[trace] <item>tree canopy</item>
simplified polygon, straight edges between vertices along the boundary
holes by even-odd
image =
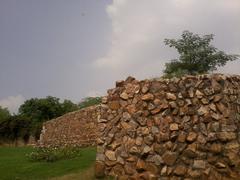
[[[11,115],[8,109],[6,108],[2,108],[0,105],[0,122],[1,122],[9,118]]]
[[[165,64],[165,68],[164,72],[165,76],[171,76],[169,77],[185,74],[192,74],[190,75],[206,73],[216,70],[218,67],[223,66],[229,61],[235,60],[240,56],[231,54],[229,55],[224,52],[219,50],[209,43],[213,40],[214,35],[213,34],[201,36],[188,31],[184,31],[181,36],[181,39],[164,39],[165,44],[170,47],[174,47],[178,51],[179,55],[179,59],[175,59],[170,62]]]

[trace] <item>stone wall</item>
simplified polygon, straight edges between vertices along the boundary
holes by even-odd
[[[74,112],[68,113],[62,116],[52,120],[45,122],[43,125],[42,134],[41,132],[39,143],[38,141],[39,146],[46,147],[70,146],[89,146],[94,145],[96,144],[97,130],[97,120],[99,113],[99,106],[94,106],[86,108]]]
[[[110,175],[117,176],[121,179],[161,179],[214,179],[218,180],[223,179],[239,179],[240,165],[239,147],[240,139],[240,76],[228,76],[217,74],[211,75],[187,76],[180,78],[175,78],[168,80],[158,79],[138,81],[131,77],[116,83],[116,88],[109,90],[108,95],[103,101],[98,127],[99,135],[97,142],[96,176]]]

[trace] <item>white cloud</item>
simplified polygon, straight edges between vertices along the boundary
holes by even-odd
[[[105,56],[96,60],[93,65],[99,69],[111,69],[111,73],[131,74],[141,78],[148,76],[160,75],[164,67],[164,65],[168,60],[176,58],[177,55],[174,49],[165,46],[163,42],[164,38],[178,38],[184,30],[189,30],[195,33],[204,34],[215,34],[214,45],[220,49],[228,52],[240,54],[239,43],[240,45],[240,34],[239,36],[240,26],[239,20],[240,14],[240,0],[234,0],[186,0],[133,0],[129,1],[125,0],[113,0],[112,4],[108,6],[106,10],[112,22],[112,29],[111,46]],[[233,73],[240,73],[240,69],[234,69],[234,72],[231,71],[231,62],[227,67],[225,71],[229,71]],[[234,65],[240,67],[240,61]]]
[[[0,106],[6,108],[8,108],[11,113],[17,113],[18,111],[19,106],[24,103],[25,98],[21,95],[16,95],[18,96],[10,96],[5,98],[1,100],[0,101]]]

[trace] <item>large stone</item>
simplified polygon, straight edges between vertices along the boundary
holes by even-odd
[[[206,165],[206,162],[203,160],[195,160],[194,159],[193,168],[200,169],[205,169]]]
[[[190,132],[188,135],[186,140],[190,142],[192,142],[196,140],[197,136],[198,135],[194,132]]]
[[[149,90],[149,84],[144,84],[141,90],[143,94],[144,92],[144,94],[147,93]]]
[[[186,133],[183,132],[179,134],[177,139],[178,141],[179,142],[184,143],[186,139]]]
[[[170,130],[172,131],[176,131],[180,128],[179,127],[177,123],[174,123],[170,124]]]
[[[183,165],[177,165],[177,166],[174,171],[174,175],[175,174],[179,176],[185,176],[186,172],[187,172],[187,168]]]
[[[140,159],[137,161],[136,168],[137,171],[142,171],[146,169],[146,165],[145,161],[144,161]]]
[[[106,157],[111,161],[116,161],[117,160],[116,157],[115,152],[110,150],[107,150],[105,153]]]
[[[125,92],[124,92],[120,94],[120,97],[125,100],[127,100],[129,98],[127,93]]]
[[[144,95],[140,98],[144,101],[154,100],[152,99],[154,99],[154,95],[150,93]]]
[[[198,114],[200,115],[204,115],[208,114],[209,111],[207,107],[205,106],[201,106],[198,110]]]
[[[160,166],[158,165],[163,164],[163,161],[161,156],[156,154],[157,155],[152,155],[147,157],[146,161],[148,162],[155,163],[153,164]]]
[[[219,132],[217,135],[218,138],[222,141],[228,141],[236,139],[237,135],[236,137],[236,133],[232,132]]]
[[[204,95],[201,91],[197,90],[195,94],[196,94],[197,98],[201,99]]]
[[[177,158],[177,153],[168,151],[164,153],[162,157],[163,160],[165,164],[171,166],[176,162]]]
[[[177,98],[175,94],[171,93],[166,93],[166,98],[169,100],[176,100]]]
[[[108,105],[110,109],[115,110],[119,109],[120,107],[120,105],[118,101],[111,101],[107,103],[109,104]]]
[[[209,148],[210,152],[215,153],[220,153],[222,151],[222,147],[221,144],[214,143],[210,146],[210,150]]]

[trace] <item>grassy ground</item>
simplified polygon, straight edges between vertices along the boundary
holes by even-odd
[[[56,180],[62,180],[81,179],[86,180],[94,178],[94,172],[93,168],[95,160],[96,150],[95,148],[83,148],[81,152],[81,156],[73,159],[63,160],[51,163],[43,162],[31,162],[26,158],[26,154],[31,152],[33,149],[30,147],[0,147],[0,179],[3,180],[43,180],[47,179]]]

